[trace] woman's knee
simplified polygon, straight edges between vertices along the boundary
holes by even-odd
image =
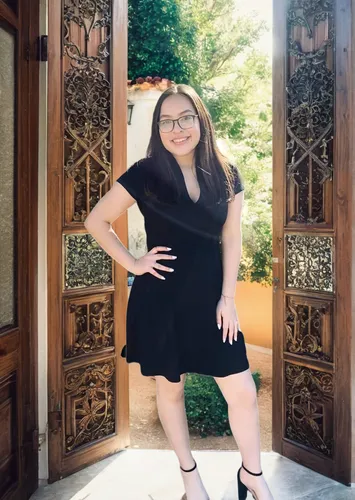
[[[222,392],[227,403],[230,408],[237,408],[255,405],[257,401],[257,395],[255,383],[250,373],[246,373],[233,375],[224,379],[216,379],[217,382]]]
[[[184,377],[182,377],[181,381],[177,383],[169,382],[166,378],[161,376],[156,376],[156,392],[158,397],[162,397],[167,400],[172,401],[181,401],[184,397]]]
[[[254,381],[253,384],[246,384],[238,388],[238,389],[234,394],[230,396],[229,400],[227,399],[228,406],[232,408],[249,407],[256,405],[257,401],[257,394],[256,389]]]

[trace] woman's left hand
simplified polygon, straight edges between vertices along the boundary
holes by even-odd
[[[225,342],[228,336],[231,346],[233,343],[233,339],[237,341],[238,332],[239,328],[239,322],[234,300],[233,298],[226,297],[222,295],[217,305],[217,325],[219,329],[223,328],[223,342]]]

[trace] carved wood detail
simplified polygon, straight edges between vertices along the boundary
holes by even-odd
[[[16,380],[16,376],[14,373],[0,380],[0,420],[1,424],[0,429],[0,497],[2,498],[5,494],[18,480],[18,470],[17,462],[18,458],[17,451],[17,430],[18,424],[16,406],[16,393],[17,387]]]
[[[81,298],[69,299],[65,301],[65,347],[64,352],[66,358],[72,358],[82,354],[95,353],[101,349],[113,346],[113,327],[114,323],[113,306],[113,298],[112,294],[106,294],[104,295],[97,295],[87,298]]]
[[[329,362],[333,361],[333,303],[310,298],[287,296],[286,301],[285,338],[285,351],[294,354],[301,356],[307,356],[316,359]]]
[[[285,437],[319,452],[328,457],[332,457],[333,451],[333,400],[334,388],[333,375],[301,366],[285,363],[285,379],[286,383],[285,414],[286,419],[285,430]]]
[[[67,453],[77,449],[84,445],[92,444],[99,440],[107,437],[113,435],[115,431],[114,392],[114,375],[115,371],[114,360],[111,359],[106,361],[93,363],[79,368],[71,368],[64,374],[65,406],[65,445]]]
[[[287,74],[287,144],[286,148],[287,168],[287,221],[290,225],[295,224],[315,225],[332,223],[332,194],[334,115],[334,60],[333,56],[334,38],[333,1],[323,0],[291,0],[288,12],[288,29],[289,51]]]
[[[50,340],[48,348],[49,370],[49,471],[50,481],[54,481],[129,445],[129,436],[127,368],[116,352],[116,346],[122,347],[125,334],[125,317],[127,290],[125,270],[116,264],[87,232],[83,224],[86,217],[112,184],[113,180],[126,170],[127,104],[127,5],[126,0],[60,0],[48,2],[48,45],[50,56],[48,63],[48,134],[51,143],[48,149],[48,236],[48,328]],[[121,241],[126,244],[127,216],[123,215],[113,226]]]
[[[111,168],[111,87],[109,79],[109,48],[111,21],[111,0],[64,0],[64,51],[68,68],[64,75],[65,149],[64,161],[66,176],[66,224],[71,225],[84,222],[89,212],[109,188]]]

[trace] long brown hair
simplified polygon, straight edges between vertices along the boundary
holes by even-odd
[[[215,134],[210,115],[202,100],[193,88],[184,84],[178,84],[170,87],[161,95],[156,105],[153,116],[151,136],[150,142],[147,151],[147,156],[153,158],[155,166],[159,169],[158,175],[168,182],[172,182],[173,176],[171,164],[175,160],[172,154],[163,146],[160,136],[158,122],[160,119],[161,108],[163,103],[169,96],[177,94],[183,95],[190,99],[194,107],[199,118],[200,124],[201,136],[200,141],[195,150],[195,158],[196,166],[200,166],[211,175],[204,175],[207,189],[215,199],[221,199],[227,194],[228,198],[234,198],[234,177],[230,162],[220,151],[217,145]]]

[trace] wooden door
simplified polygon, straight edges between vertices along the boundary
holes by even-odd
[[[38,2],[34,0],[0,1],[0,206],[0,425],[0,499],[27,499],[37,487],[38,477],[37,386],[37,324],[36,320],[37,308],[36,272],[37,266],[37,197],[38,99],[39,72],[36,57],[36,39],[38,35]]]
[[[127,291],[127,273],[111,260],[87,233],[83,224],[87,215],[116,179],[126,170],[127,89],[127,6],[125,0],[102,0],[98,2],[88,2],[84,0],[49,0],[48,177],[48,249],[49,421],[49,472],[51,481],[67,475],[128,445],[128,368],[120,353],[125,341],[125,322]],[[127,220],[122,216],[114,228],[122,241],[127,244]]]
[[[352,0],[274,0],[274,181],[273,191],[274,229],[273,260],[274,264],[273,417],[273,449],[289,458],[347,484],[351,482],[351,389],[351,342],[353,326],[352,312],[354,268],[352,252],[353,200],[353,150],[354,130],[352,94],[354,87],[354,44],[352,29],[353,4]]]

